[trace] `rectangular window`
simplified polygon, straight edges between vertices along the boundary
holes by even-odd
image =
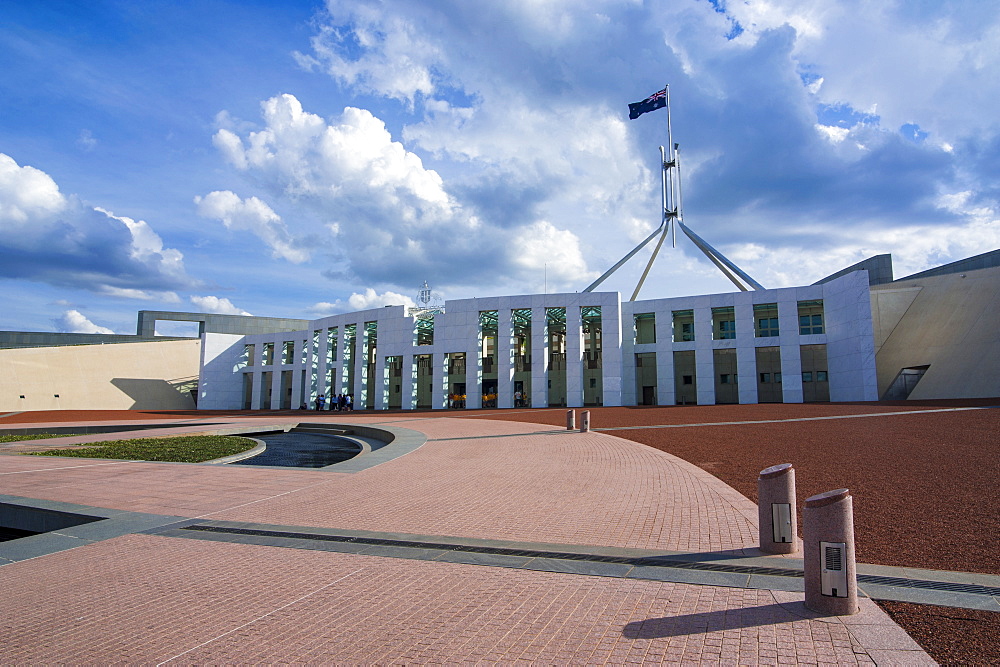
[[[635,343],[637,344],[656,343],[655,326],[655,313],[643,313],[634,315],[634,321]]]
[[[827,371],[816,371],[816,382],[828,382],[828,375]]]
[[[283,341],[282,358],[282,364],[294,364],[294,341]]]
[[[824,333],[824,323],[823,300],[816,300],[814,301],[802,301],[798,302],[798,308],[800,335],[812,335]]]
[[[802,375],[802,381],[805,382],[812,382],[813,380],[813,376],[812,372],[803,372]]]
[[[760,379],[762,383],[770,383],[771,381],[771,374],[769,373],[761,373],[760,375]]]
[[[754,304],[755,334],[756,337],[774,337],[779,335],[777,304],[774,303],[770,304]]]
[[[266,366],[273,364],[274,358],[274,342],[267,342],[269,343],[264,343],[262,351],[262,365]]]
[[[426,311],[418,313],[414,317],[414,329],[415,343],[417,346],[434,345],[434,318],[437,311]]]
[[[689,385],[693,384],[693,376],[691,375],[684,375],[682,378],[682,383],[685,385]]]
[[[734,311],[734,307],[721,307],[712,309],[713,335],[714,340],[735,339],[736,335],[736,324]]]
[[[723,384],[730,384],[730,374],[721,374],[720,377],[720,382]]]
[[[783,382],[782,381],[782,374],[780,373],[774,373],[774,382],[779,383]]]
[[[672,320],[673,342],[687,342],[695,340],[694,323],[694,317],[693,310],[672,311]]]

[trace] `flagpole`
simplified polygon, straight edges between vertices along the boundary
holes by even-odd
[[[669,84],[666,84],[663,90],[667,112],[667,135],[670,154],[670,160],[667,159],[664,147],[660,145],[661,163],[661,203],[662,207],[661,224],[662,233],[633,292],[630,301],[635,301],[656,259],[664,241],[668,233],[672,233],[672,245],[676,248],[676,233],[674,218],[676,214],[675,193],[675,184],[673,174],[673,168],[676,163],[676,149],[672,141],[671,110],[670,105]]]

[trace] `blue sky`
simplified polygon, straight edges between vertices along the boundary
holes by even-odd
[[[665,111],[628,121],[627,106],[670,83],[675,141],[682,145],[685,222],[767,287],[806,284],[875,253],[892,252],[897,276],[1000,247],[1000,119],[1000,4],[979,2],[865,2],[861,0],[664,0],[659,2],[566,0],[249,2],[17,2],[0,0],[0,330],[133,332],[138,309],[249,313],[269,316],[308,317],[411,300],[424,279],[445,298],[581,290],[659,224],[658,145],[665,142]],[[644,298],[727,291],[733,288],[688,242],[664,250],[642,292]],[[644,263],[644,253],[602,286],[630,294]]]

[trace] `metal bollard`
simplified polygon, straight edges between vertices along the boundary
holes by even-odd
[[[852,499],[848,489],[838,489],[810,497],[805,501],[803,519],[803,540],[805,587],[805,606],[811,610],[832,615],[852,615],[859,611],[858,605]]]
[[[589,432],[590,428],[590,411],[583,411],[582,414],[580,432]]]
[[[790,554],[798,551],[799,541],[797,534],[796,500],[795,493],[795,471],[790,462],[769,467],[759,473],[758,488],[759,543],[762,552],[772,554]]]
[[[575,410],[568,410],[566,416],[566,428],[569,432],[569,430],[575,430],[576,413]]]

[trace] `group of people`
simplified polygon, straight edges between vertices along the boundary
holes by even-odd
[[[339,394],[336,396],[331,395],[329,403],[329,410],[342,411],[353,411],[353,394]],[[327,409],[327,401],[324,394],[319,394],[315,400],[315,409],[318,411],[323,411]]]

